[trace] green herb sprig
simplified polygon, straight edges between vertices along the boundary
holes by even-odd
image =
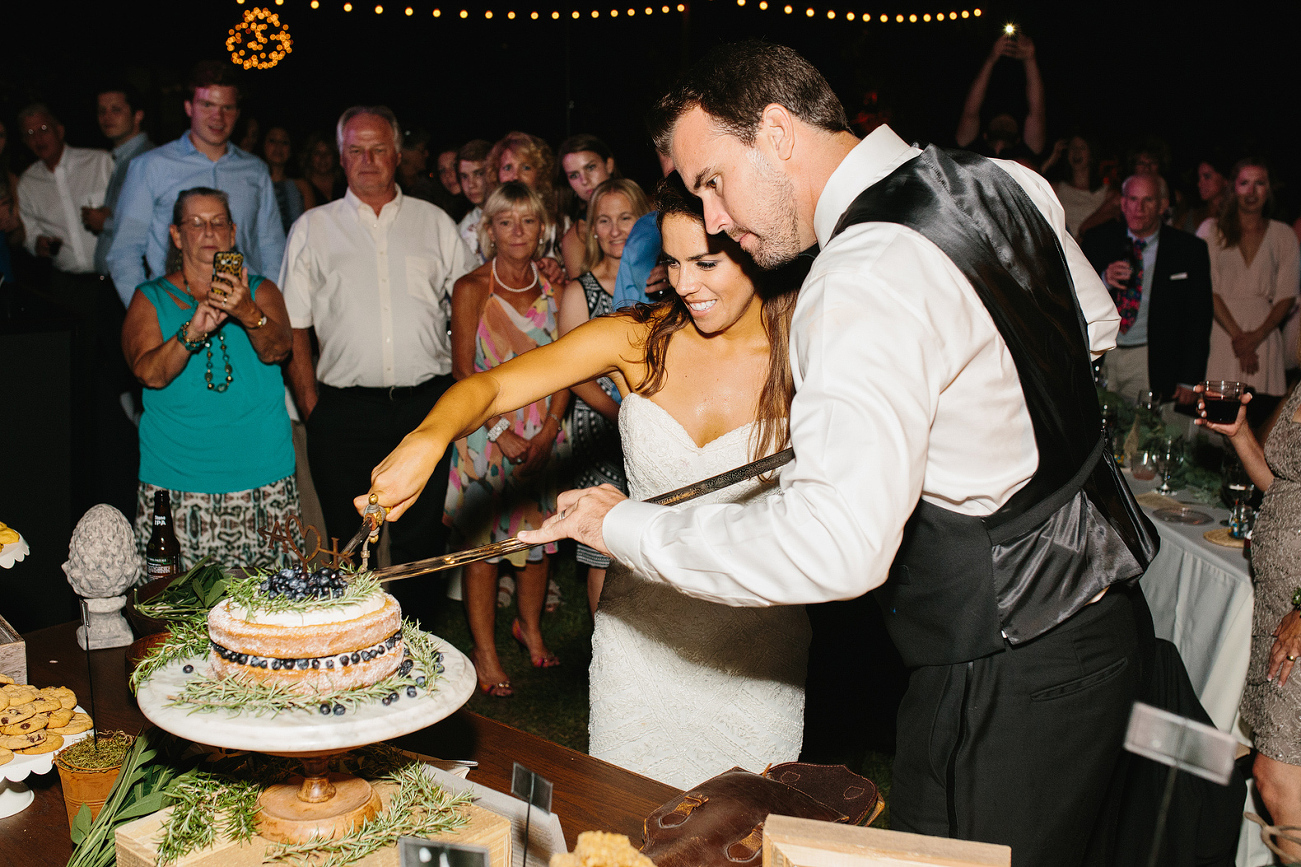
[[[386,809],[343,839],[269,847],[265,856],[271,861],[318,867],[339,867],[360,859],[406,834],[430,835],[455,830],[469,822],[463,811],[455,809],[469,802],[469,794],[451,795],[433,783],[418,763],[386,744],[375,744],[338,757],[338,768],[373,779],[385,779],[397,787]],[[177,779],[166,793],[173,810],[164,822],[157,860],[161,867],[222,840],[243,842],[255,835],[258,798],[265,787],[282,780],[298,766],[291,760],[254,754],[243,754],[219,761],[208,770],[195,770]]]
[[[184,574],[176,578],[158,595],[144,602],[138,600],[138,587],[133,590],[133,603],[137,611],[146,616],[165,621],[183,620],[205,613],[223,597],[230,579],[222,568],[211,563],[206,556]]]
[[[132,692],[137,694],[141,684],[162,668],[174,662],[206,654],[210,645],[205,611],[185,618],[172,621],[170,634],[167,639],[150,650],[131,674],[129,681]]]
[[[289,611],[304,612],[338,607],[363,601],[381,589],[378,581],[371,572],[356,573],[350,576],[345,591],[341,596],[311,597],[299,600],[294,600],[284,596],[269,596],[261,590],[261,584],[268,577],[266,572],[254,571],[243,577],[233,578],[225,587],[225,596],[232,604],[250,612],[264,612],[273,613]]]
[[[84,805],[72,823],[71,835],[75,848],[68,867],[110,867],[116,860],[115,830],[126,823],[158,811],[165,805],[165,791],[172,781],[186,772],[197,760],[183,758],[184,742],[156,729],[149,729],[138,736],[124,760],[118,777],[98,817],[92,822],[89,811]]]

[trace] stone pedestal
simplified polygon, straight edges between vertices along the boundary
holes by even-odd
[[[84,598],[86,622],[77,629],[77,641],[83,649],[93,650],[112,648],[130,645],[135,638],[122,612],[126,599],[125,595],[102,598]]]

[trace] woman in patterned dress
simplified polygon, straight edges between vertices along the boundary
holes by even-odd
[[[1228,437],[1253,482],[1265,495],[1251,537],[1253,580],[1255,590],[1250,662],[1240,707],[1242,718],[1251,727],[1257,755],[1252,769],[1256,787],[1276,826],[1301,826],[1301,674],[1293,670],[1301,651],[1301,612],[1295,607],[1294,596],[1301,588],[1301,388],[1294,388],[1262,448],[1246,421],[1251,395],[1247,395],[1233,425],[1210,423],[1203,417],[1199,422],[1209,429]],[[1301,856],[1301,847],[1280,839],[1279,843],[1295,860]]]
[[[613,293],[624,244],[635,221],[650,209],[643,190],[632,180],[617,178],[603,181],[591,191],[584,223],[585,247],[581,276],[567,286],[561,297],[558,321],[562,337],[590,319],[613,312]],[[575,398],[571,416],[571,431],[576,472],[572,487],[585,488],[608,483],[627,493],[617,419],[619,408],[618,388],[608,376],[574,387]],[[577,548],[577,562],[588,567],[587,586],[590,610],[595,613],[610,558],[580,543]]]
[[[486,200],[479,237],[489,261],[454,284],[452,321],[453,375],[458,380],[488,369],[556,339],[555,298],[551,287],[534,260],[549,216],[541,198],[522,182],[512,181],[499,186]],[[465,549],[512,538],[522,529],[537,528],[554,509],[555,488],[551,473],[553,451],[563,439],[562,420],[569,400],[569,390],[563,389],[515,411],[497,415],[454,446],[445,515],[454,537]],[[464,599],[474,644],[472,654],[482,691],[496,698],[514,694],[496,651],[494,636],[499,560],[467,564],[464,571]],[[547,650],[539,627],[547,586],[547,555],[555,553],[556,545],[506,557],[515,570],[519,614],[511,632],[527,649],[534,667],[552,667],[560,662]]]
[[[256,531],[299,511],[292,438],[279,363],[290,353],[291,331],[282,295],[271,281],[244,271],[238,279],[212,272],[215,253],[232,249],[236,231],[225,192],[203,187],[181,191],[175,204],[170,234],[181,255],[178,268],[137,287],[123,323],[123,356],[143,388],[144,412],[140,422],[140,455],[136,537],[141,554],[149,539],[154,493],[169,490],[183,568],[208,555],[220,565],[265,567],[278,563],[279,556]]]

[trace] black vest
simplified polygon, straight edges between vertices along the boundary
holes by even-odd
[[[887,222],[908,226],[936,244],[967,277],[990,314],[1015,363],[1035,435],[1040,461],[1034,476],[1000,510],[984,518],[966,516],[920,500],[908,522],[887,582],[877,592],[891,636],[908,666],[950,664],[983,657],[1033,639],[1065,621],[1109,585],[1138,578],[1155,555],[1159,542],[1154,528],[1135,503],[1100,436],[1101,418],[1090,363],[1086,326],[1059,239],[1024,190],[994,162],[970,153],[929,148],[860,194],[841,217],[832,238],[854,223]]]

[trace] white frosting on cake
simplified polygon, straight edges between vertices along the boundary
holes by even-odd
[[[358,603],[327,607],[304,611],[284,611],[272,612],[257,610],[249,611],[226,600],[218,604],[226,607],[231,617],[253,623],[287,627],[309,626],[350,621],[380,609],[385,603],[385,594],[376,593]]]

